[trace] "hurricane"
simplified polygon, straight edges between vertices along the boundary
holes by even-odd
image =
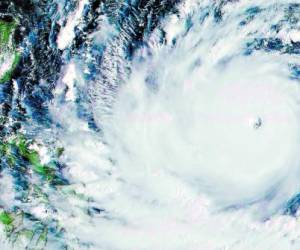
[[[5,249],[176,250],[300,250],[300,225],[299,221],[300,185],[300,1],[287,0],[40,0],[0,2],[0,226],[0,248]]]

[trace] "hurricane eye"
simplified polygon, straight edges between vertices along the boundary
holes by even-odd
[[[262,119],[261,117],[256,117],[255,120],[254,119],[252,125],[255,130],[256,130],[262,127],[262,122],[263,124]]]

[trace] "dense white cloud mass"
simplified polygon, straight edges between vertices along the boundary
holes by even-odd
[[[280,40],[279,48],[287,47],[298,39],[299,31],[286,20],[287,0],[230,1],[220,9],[222,16],[218,21],[215,1],[185,1],[179,7],[179,13],[167,17],[135,55],[130,69],[131,73],[117,91],[109,116],[102,116],[102,106],[106,96],[95,92],[92,106],[97,124],[102,127],[102,135],[90,130],[86,124],[77,117],[73,96],[65,106],[52,106],[52,112],[64,129],[58,132],[65,150],[64,159],[68,166],[67,173],[74,183],[72,189],[78,195],[70,196],[63,201],[53,198],[67,232],[71,232],[70,240],[76,249],[77,243],[74,239],[79,238],[88,243],[81,248],[113,250],[183,250],[300,249],[300,224],[297,216],[291,216],[284,213],[288,201],[298,193],[300,174],[300,105],[299,81],[291,77],[291,65],[296,65],[300,55],[277,49],[276,41]],[[76,77],[64,77],[65,84],[73,88],[84,85],[83,70],[80,62],[74,60],[70,64]],[[90,203],[104,211],[91,218],[82,211],[86,200],[77,198],[81,193],[90,198]],[[271,28],[280,23],[280,30]],[[116,79],[114,75],[110,75],[112,81]],[[68,204],[74,205],[71,210]]]
[[[282,65],[274,64],[271,69],[268,58],[260,58],[258,54],[255,58],[241,58],[233,59],[225,65],[215,65],[204,70],[200,67],[187,75],[185,79],[176,76],[176,72],[183,73],[176,64],[167,68],[170,73],[156,80],[163,83],[157,92],[153,93],[140,78],[145,75],[139,71],[121,91],[116,107],[114,128],[117,137],[115,150],[121,169],[127,177],[141,181],[139,174],[143,175],[145,171],[165,171],[169,174],[190,183],[197,191],[208,193],[222,202],[228,203],[251,202],[263,198],[274,189],[274,185],[282,185],[282,190],[288,185],[286,192],[292,194],[297,191],[297,183],[293,184],[296,180],[291,181],[297,174],[298,165],[297,160],[299,141],[298,101],[299,88],[294,82],[284,79],[285,71],[280,69]],[[163,63],[164,59],[159,64]]]

